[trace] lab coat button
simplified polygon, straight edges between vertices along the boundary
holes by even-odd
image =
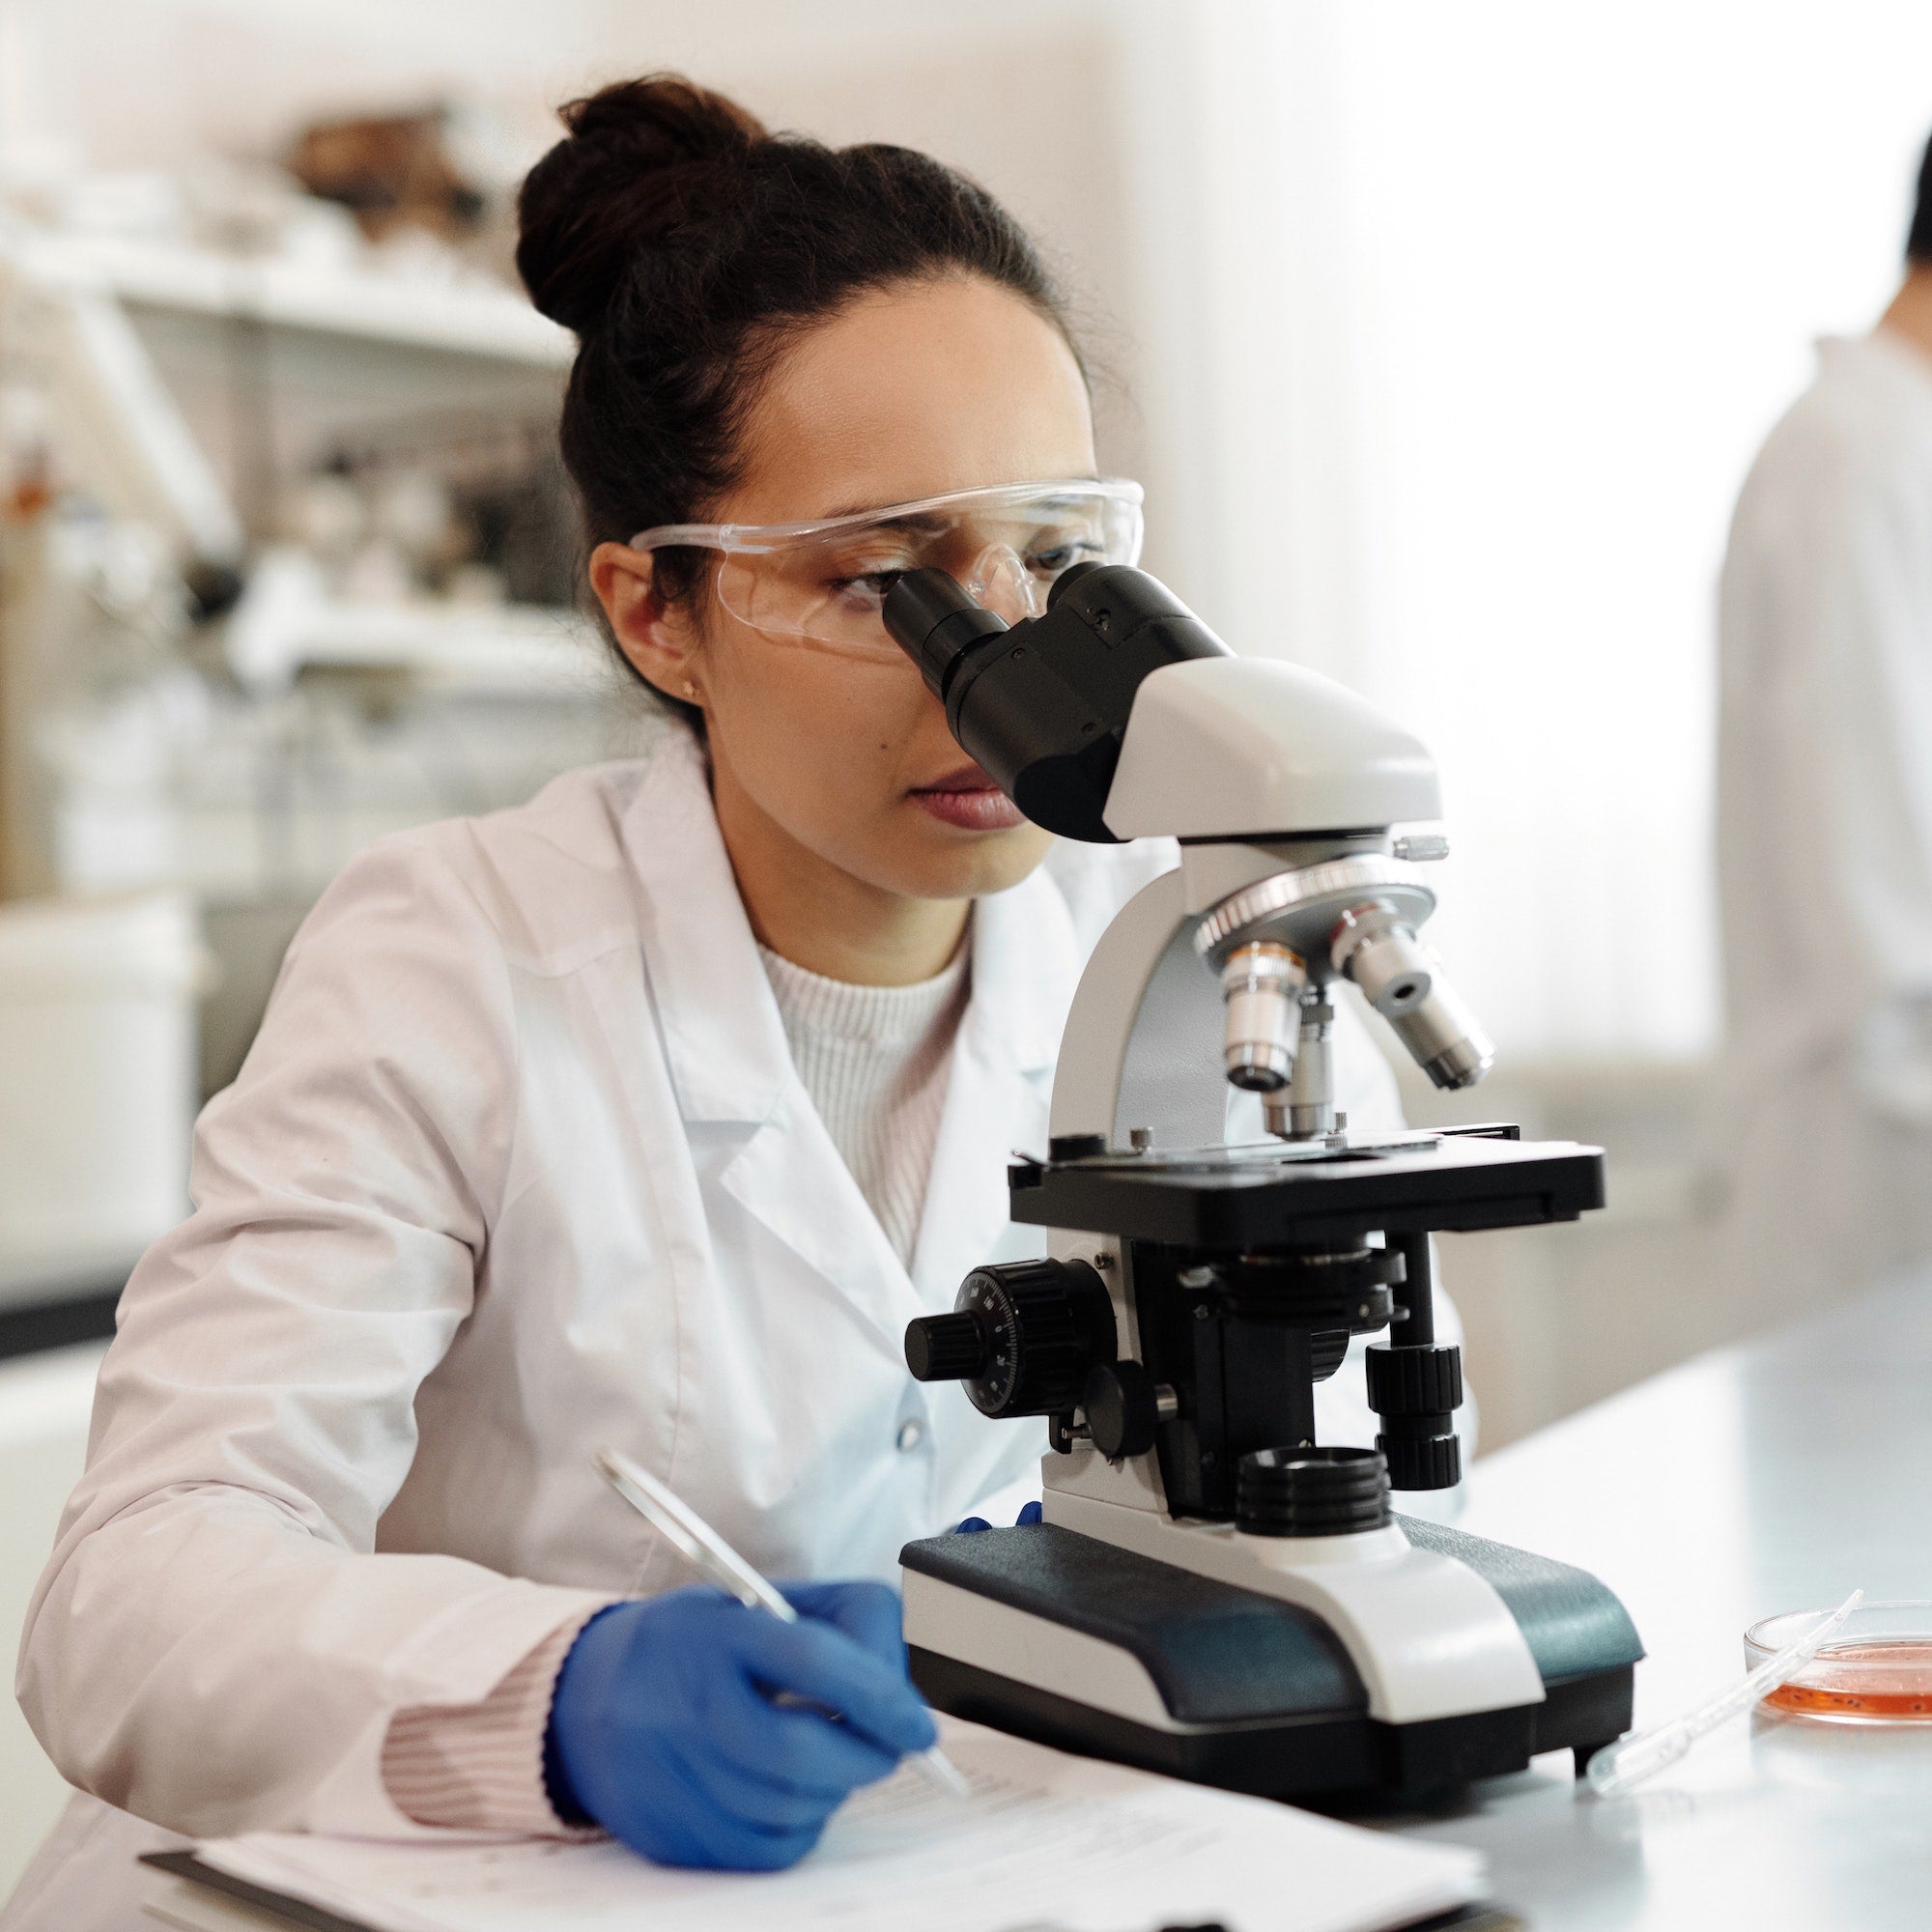
[[[924,1428],[918,1419],[907,1419],[901,1423],[895,1436],[896,1446],[902,1452],[910,1452],[919,1446],[924,1437]]]

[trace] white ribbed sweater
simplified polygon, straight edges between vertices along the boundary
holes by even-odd
[[[950,965],[934,979],[905,986],[856,985],[811,973],[760,945],[759,953],[777,999],[795,1065],[837,1148],[902,1262],[911,1264],[945,1097],[952,1047],[969,991],[969,950],[963,945]]]

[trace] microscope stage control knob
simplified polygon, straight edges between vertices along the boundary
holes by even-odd
[[[1366,1350],[1368,1403],[1384,1423],[1376,1444],[1386,1459],[1392,1488],[1412,1492],[1451,1489],[1461,1480],[1461,1443],[1454,1427],[1454,1412],[1463,1399],[1460,1350],[1454,1346],[1426,1344],[1403,1346],[1376,1345]]]
[[[909,1370],[922,1382],[959,1378],[980,1412],[995,1417],[1065,1413],[1076,1406],[1091,1369],[1113,1360],[1118,1350],[1113,1304],[1099,1274],[1086,1263],[1037,1260],[978,1267],[962,1283],[952,1314],[918,1319],[907,1326],[905,1346]]]
[[[1461,1445],[1459,1436],[1452,1433],[1413,1437],[1402,1437],[1378,1433],[1376,1443],[1388,1464],[1390,1488],[1410,1492],[1439,1491],[1454,1488],[1461,1480]]]
[[[1444,1345],[1396,1346],[1373,1345],[1365,1351],[1369,1406],[1382,1416],[1411,1416],[1450,1412],[1461,1406],[1463,1394],[1460,1348]]]

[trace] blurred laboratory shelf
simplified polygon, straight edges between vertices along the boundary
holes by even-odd
[[[1676,1716],[1742,1673],[1744,1629],[1772,1612],[1835,1605],[1857,1586],[1871,1600],[1932,1600],[1932,1278],[1916,1278],[1854,1299],[1771,1336],[1701,1356],[1478,1462],[1460,1527],[1570,1562],[1596,1574],[1624,1599],[1650,1652],[1637,1673],[1636,1722],[1645,1726]],[[1703,1932],[1735,1925],[1758,1932],[1916,1932],[1932,1918],[1932,1722],[1878,1727],[1757,1717],[1741,1719],[1630,1797],[1600,1802],[1574,1781],[1567,1756],[1481,1787],[1465,1805],[1393,1828],[1482,1850],[1491,1861],[1492,1895],[1542,1932]]]
[[[9,246],[20,269],[43,287],[104,294],[140,306],[373,340],[559,369],[568,368],[575,348],[571,335],[537,313],[520,295],[481,278],[451,279],[323,263],[227,253],[167,241],[84,235],[27,233]]]
[[[0,1652],[10,1666],[18,1647],[30,1596],[51,1549],[63,1505],[83,1465],[94,1384],[103,1348],[99,1343],[55,1350],[21,1361],[0,1362]],[[4,1899],[65,1802],[69,1789],[44,1756],[12,1695],[0,1699],[0,1899]]]
[[[112,1333],[114,1308],[121,1289],[140,1257],[140,1247],[117,1243],[57,1255],[13,1256],[0,1249],[0,1361],[46,1350],[102,1338]]]
[[[298,606],[262,630],[259,646],[234,639],[230,654],[239,674],[254,687],[284,688],[305,669],[394,670],[411,673],[419,688],[457,688],[465,692],[515,694],[546,690],[587,697],[609,692],[612,682],[592,626],[572,610],[536,606],[483,606],[428,599],[384,604],[359,604],[337,599]]]

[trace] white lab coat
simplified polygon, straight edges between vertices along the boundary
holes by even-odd
[[[1726,1182],[1724,1257],[1732,1305],[1768,1322],[1902,1266],[1932,1259],[1932,361],[1883,328],[1867,339],[1823,341],[1817,380],[1774,430],[1742,491],[1720,591],[1719,854],[1728,1037],[1714,1135],[1715,1160]]]
[[[712,811],[699,749],[680,727],[646,760],[568,775],[524,809],[392,837],[350,866],[302,928],[242,1077],[205,1111],[196,1139],[193,1217],[148,1255],[129,1284],[99,1384],[89,1461],[29,1617],[17,1688],[38,1733],[81,1798],[17,1892],[6,1932],[133,1926],[130,1852],[161,1838],[126,1812],[196,1835],[263,1828],[411,1834],[379,1776],[384,1730],[401,1706],[474,1701],[591,1593],[652,1593],[684,1580],[674,1558],[591,1469],[591,1451],[611,1442],[664,1476],[759,1567],[781,1577],[895,1575],[896,1551],[1033,1472],[1044,1441],[1036,1425],[985,1423],[954,1385],[915,1384],[900,1353],[907,1320],[951,1305],[961,1274],[982,1260],[1039,1252],[1040,1231],[1009,1224],[1003,1169],[1009,1149],[1041,1147],[1057,1038],[1083,958],[1120,902],[1174,858],[1163,848],[1064,848],[1023,884],[976,906],[971,979],[914,1265],[901,1266],[798,1079]],[[1395,1120],[1389,1069],[1350,1016],[1343,1036],[1343,1104],[1364,1125]],[[1373,1440],[1354,1374],[1321,1390],[1330,1438]]]

